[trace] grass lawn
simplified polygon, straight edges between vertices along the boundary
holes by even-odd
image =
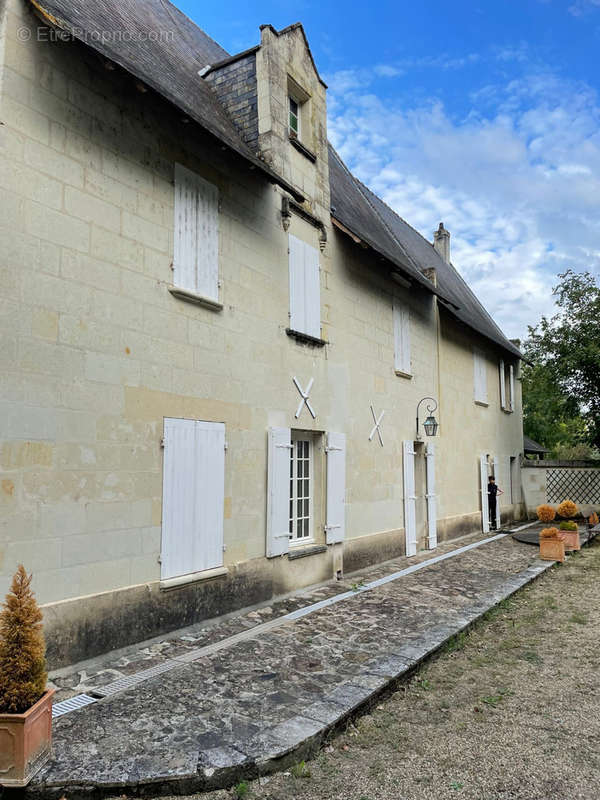
[[[203,796],[204,800],[229,800],[238,797],[284,800],[297,797],[306,800],[442,800],[449,798],[488,800],[569,800],[573,798],[600,799],[600,542],[574,556],[492,611],[469,632],[451,641],[440,655],[423,666],[412,679],[332,739],[314,760],[300,764],[287,772]]]

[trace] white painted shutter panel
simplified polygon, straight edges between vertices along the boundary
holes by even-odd
[[[497,494],[496,501],[496,528],[499,530],[501,526],[500,498]],[[495,482],[498,486],[499,482],[499,462],[498,458],[494,455],[493,462],[493,473],[495,477]]]
[[[266,551],[267,557],[279,556],[288,552],[289,548],[290,488],[291,433],[290,428],[270,428],[268,432],[268,475],[267,498],[267,538]]]
[[[290,329],[300,332],[304,332],[305,321],[306,317],[305,304],[304,279],[304,243],[291,234],[289,236],[289,281],[290,303]]]
[[[319,251],[291,234],[289,234],[289,270],[290,292],[290,329],[319,338],[321,334],[320,321],[320,282]]]
[[[174,285],[218,302],[218,206],[219,200],[217,187],[181,165],[175,163],[174,274]]]
[[[499,366],[500,394],[501,407],[504,411],[506,408],[506,403],[505,380],[505,368],[504,361],[500,359]]]
[[[320,281],[319,252],[316,248],[304,243],[305,287],[305,327],[304,332],[316,338],[320,338],[321,334],[320,317]]]
[[[484,403],[487,403],[487,381],[486,362],[483,354],[478,351],[474,351],[474,400]]]
[[[219,567],[223,565],[223,529],[225,426],[221,423],[215,423],[192,420],[165,418],[164,426],[163,523],[161,553],[161,578],[166,579]]]
[[[328,432],[327,437],[327,499],[326,522],[326,540],[327,544],[342,542],[345,537],[345,517],[346,505],[345,501],[346,455],[346,436],[342,433]]]
[[[481,496],[482,520],[482,529],[484,533],[488,533],[490,529],[489,513],[487,488],[488,480],[488,469],[487,456],[483,453],[480,457],[480,474]]]
[[[514,379],[514,367],[511,363],[509,366],[509,389],[510,393],[509,402],[509,409],[512,413],[514,410],[514,401],[515,393],[514,388],[515,390]]]
[[[426,474],[427,496],[428,536],[428,549],[434,549],[437,547],[437,501],[435,483],[435,447],[433,443],[427,443],[426,450]]]
[[[411,374],[410,342],[410,313],[407,307],[395,301],[393,308],[394,332],[395,370],[407,374]]]
[[[412,440],[403,441],[403,465],[404,487],[404,519],[406,550],[406,556],[416,555],[417,538],[416,537],[416,505],[415,484],[414,445]]]

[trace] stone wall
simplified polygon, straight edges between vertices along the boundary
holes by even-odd
[[[530,518],[535,518],[537,506],[547,503],[555,505],[565,499],[573,499],[587,517],[594,510],[600,511],[600,464],[587,462],[565,462],[549,460],[523,460],[522,465],[522,478],[523,492],[527,513]],[[552,483],[561,487],[559,492],[552,488]]]
[[[222,105],[229,114],[245,141],[253,150],[257,150],[258,136],[258,110],[256,68],[256,57],[254,52],[237,59],[213,70],[206,75],[206,81],[210,84]]]
[[[478,452],[519,454],[520,411],[506,416],[492,402],[472,427],[472,333],[438,322],[437,304],[427,292],[394,284],[384,263],[330,226],[324,121],[317,127],[317,168],[286,141],[289,169],[308,187],[327,227],[328,243],[321,257],[321,325],[326,345],[316,349],[289,337],[288,236],[281,222],[281,191],[233,158],[198,127],[187,123],[153,92],[139,93],[133,78],[118,69],[108,70],[90,50],[76,42],[37,41],[35,33],[40,23],[20,0],[7,0],[1,23],[0,256],[3,278],[0,320],[2,381],[0,401],[0,595],[4,594],[18,562],[34,572],[34,586],[44,611],[53,666],[325,580],[341,566],[347,549],[347,569],[403,553],[402,441],[415,437],[414,415],[418,399],[435,393],[440,401],[437,480],[439,526],[445,538],[468,532],[479,525]],[[162,435],[165,416],[224,422],[227,438],[224,539],[226,576],[164,592],[159,586],[162,512]],[[324,432],[347,433],[346,543],[300,559],[265,558],[267,431],[272,425],[307,430],[318,438],[317,457],[324,460]],[[177,161],[219,188],[220,311],[184,302],[171,294],[173,251],[173,173]],[[410,305],[413,375],[409,378],[394,374],[393,298]],[[293,376],[304,386],[314,378],[311,400],[318,417],[294,416],[299,399]],[[313,68],[297,28],[281,41],[304,69]],[[295,214],[289,231],[318,248],[320,231]],[[368,437],[372,427],[371,404],[382,420],[383,446]],[[488,347],[490,376],[497,354]],[[314,543],[324,545],[325,533],[317,529]],[[323,485],[316,517],[323,519]],[[324,88],[314,94],[324,111]]]

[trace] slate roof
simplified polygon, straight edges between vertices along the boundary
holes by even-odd
[[[69,32],[79,40],[120,66],[172,103],[189,117],[301,201],[302,194],[273,171],[246,144],[210,87],[197,73],[206,65],[229,58],[229,54],[172,4],[165,0],[53,0],[31,0],[33,6],[48,23]]]
[[[29,0],[48,23],[65,30],[129,72],[162,96],[299,200],[303,199],[302,194],[272,170],[248,147],[209,85],[198,73],[206,67],[231,58],[230,54],[167,0]],[[431,244],[350,173],[331,145],[329,159],[332,214],[343,225],[418,284],[440,297],[457,319],[513,355],[520,357],[520,351],[505,337],[455,268],[440,257]],[[437,272],[437,288],[422,274],[422,270],[434,266]],[[98,32],[107,32],[108,36],[97,36]]]

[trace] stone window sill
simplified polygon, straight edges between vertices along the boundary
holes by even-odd
[[[313,163],[315,163],[317,159],[316,155],[308,148],[295,136],[289,134],[289,140],[292,145],[304,156]]]
[[[300,342],[318,347],[322,347],[329,343],[321,338],[314,337],[311,335],[296,331],[290,328],[286,328],[286,334],[292,338],[294,338]]]
[[[173,286],[169,286],[168,289],[173,296],[181,300],[203,306],[216,311],[221,311],[223,308],[223,304],[211,298],[191,292],[191,291]]]
[[[412,379],[413,375],[410,373],[404,372],[400,370],[395,370],[395,372],[396,376],[401,377],[408,379]]]
[[[291,547],[288,553],[288,560],[294,560],[321,553],[328,551],[326,545],[312,545],[307,547]]]
[[[198,572],[191,573],[173,578],[159,581],[159,589],[165,591],[185,585],[215,578],[228,574],[228,568],[224,566]]]
[[[475,400],[474,399],[474,403],[479,406],[488,408],[489,404],[487,401]]]

